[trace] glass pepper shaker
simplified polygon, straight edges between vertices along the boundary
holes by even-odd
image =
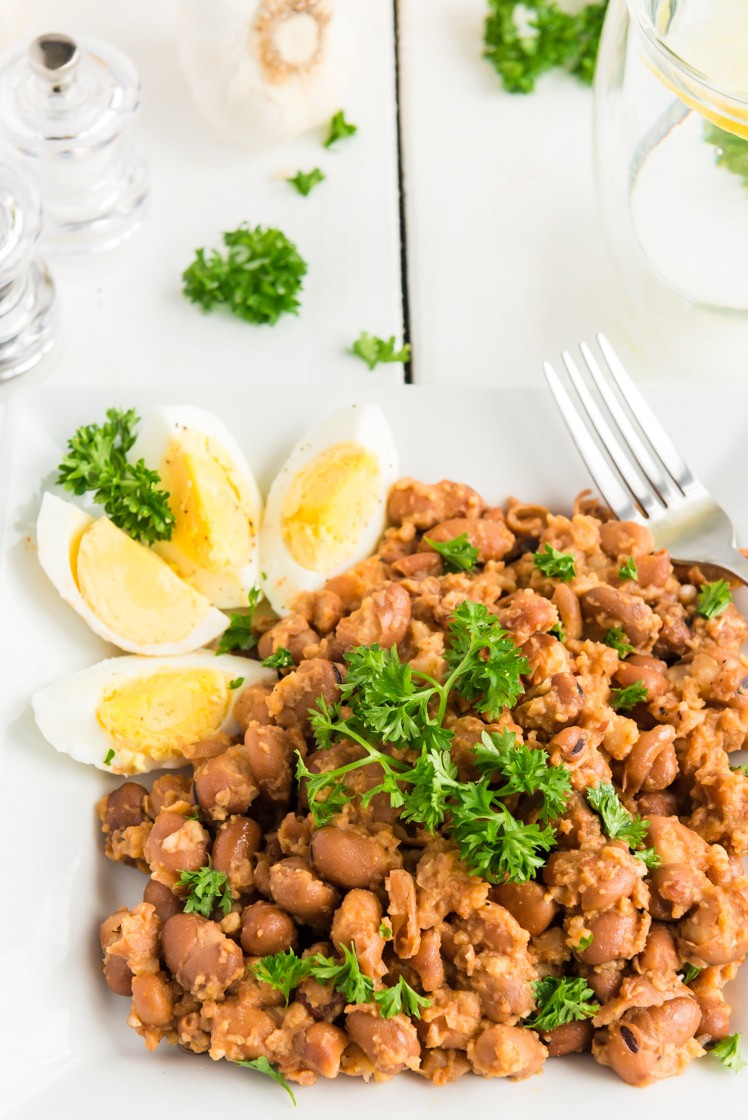
[[[27,47],[10,51],[0,62],[0,132],[25,174],[37,186],[44,209],[44,241],[51,247],[73,252],[112,247],[133,233],[141,222],[148,191],[148,171],[127,134],[139,108],[142,93],[137,69],[127,56],[111,45],[88,38],[73,39],[60,33],[40,35]]]
[[[33,189],[10,167],[0,163],[0,383],[30,370],[48,353],[54,342],[55,313],[54,286],[46,267],[37,254],[36,245],[41,227],[41,211],[39,201]]]

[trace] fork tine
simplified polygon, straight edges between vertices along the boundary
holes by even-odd
[[[582,420],[552,365],[545,360],[543,367],[546,380],[573,441],[582,459],[590,473],[604,500],[621,520],[636,520],[641,518],[632,502],[628,491],[624,488]]]
[[[603,372],[594,354],[586,343],[581,342],[580,349],[593,380],[612,418],[623,438],[624,443],[640,470],[657,493],[665,506],[682,501],[681,489],[674,484],[663,464],[655,459],[647,448],[632,424],[611,386],[610,380]]]
[[[696,479],[629,375],[606,336],[602,332],[597,335],[599,345],[622,395],[637,425],[648,441],[652,449],[677,486],[685,493],[688,488],[696,485]]]
[[[647,485],[636,471],[620,442],[616,437],[600,411],[569,352],[563,350],[562,359],[572,384],[590,421],[593,429],[628,489],[648,518],[656,516],[661,510],[657,503],[650,493]]]

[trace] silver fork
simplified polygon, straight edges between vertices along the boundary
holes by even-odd
[[[571,390],[567,389],[550,362],[543,363],[545,377],[572,438],[603,499],[619,519],[636,521],[650,527],[657,547],[667,549],[673,558],[681,562],[718,565],[748,584],[748,560],[738,551],[731,519],[688,467],[625,369],[605,335],[597,336],[604,363],[600,363],[588,345],[582,341],[580,350],[596,395],[568,351],[561,353]]]

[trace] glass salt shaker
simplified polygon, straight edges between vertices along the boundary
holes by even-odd
[[[47,354],[53,345],[55,321],[54,286],[46,267],[37,254],[36,245],[41,227],[41,211],[39,201],[33,189],[10,167],[0,163],[0,382],[6,381],[31,369]]]
[[[0,138],[4,139],[21,169],[37,187],[44,207],[44,243],[55,249],[76,252],[112,247],[131,235],[141,223],[148,191],[148,170],[129,138],[128,131],[140,106],[141,90],[138,72],[128,57],[113,46],[87,37],[76,39],[57,33],[39,36],[27,47],[13,50],[0,59]]]

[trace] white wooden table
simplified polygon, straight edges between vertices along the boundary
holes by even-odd
[[[51,376],[58,385],[157,382],[171,387],[209,379],[247,387],[280,382],[333,380],[341,385],[400,380],[402,366],[380,366],[373,373],[345,351],[362,329],[384,336],[406,334],[413,346],[410,379],[424,384],[520,384],[540,381],[540,361],[599,329],[606,329],[639,376],[693,379],[715,374],[708,335],[658,311],[633,326],[626,321],[596,214],[592,167],[591,92],[566,75],[549,75],[529,97],[507,95],[481,53],[486,0],[338,0],[349,8],[362,46],[359,71],[345,103],[346,114],[360,126],[356,139],[327,153],[316,134],[261,154],[234,149],[213,136],[195,109],[176,58],[177,0],[39,0],[32,31],[57,30],[106,37],[132,55],[142,74],[145,101],[136,132],[152,170],[152,201],[144,228],[125,248],[78,263],[49,256],[59,289],[63,337],[51,374],[48,367],[1,390],[6,396]],[[212,244],[242,220],[277,225],[293,239],[309,263],[301,314],[272,328],[251,326],[222,314],[204,315],[180,295],[180,276],[197,246]],[[328,179],[307,199],[295,194],[282,177],[317,165],[323,167]]]

